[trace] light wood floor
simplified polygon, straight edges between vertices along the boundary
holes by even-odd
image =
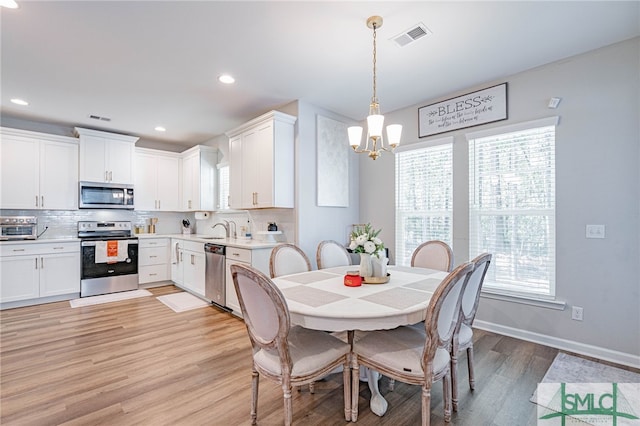
[[[251,350],[244,323],[230,314],[208,307],[176,314],[152,296],[73,309],[66,302],[1,311],[0,386],[0,425],[249,425]],[[536,406],[528,400],[558,351],[554,349],[482,331],[475,331],[477,389],[472,394],[467,387],[466,357],[461,355],[460,407],[450,424],[461,425],[535,425]],[[294,423],[309,425],[344,425],[341,373],[316,383],[316,393],[311,395],[307,388],[293,394]],[[415,425],[420,423],[420,388],[397,382],[395,391],[388,392],[388,379],[382,378],[381,390],[389,402],[388,413],[380,419],[367,408],[370,392],[366,385],[361,385],[358,425]],[[263,379],[260,383],[258,421],[260,425],[280,425],[283,421],[282,391],[273,382]],[[439,382],[435,385],[432,401],[432,425],[442,425],[442,388]],[[180,291],[172,286],[150,289],[155,296]]]

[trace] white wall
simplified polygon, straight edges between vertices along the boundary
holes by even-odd
[[[468,207],[467,144],[464,133],[556,115],[560,117],[556,135],[556,176],[557,204],[556,223],[557,299],[568,303],[563,311],[499,300],[482,298],[476,325],[575,351],[640,366],[640,111],[640,37],[591,52],[463,90],[440,99],[427,99],[423,103],[386,114],[387,123],[398,122],[404,125],[403,144],[417,143],[417,107],[507,81],[508,85],[508,120],[444,134],[454,136],[454,250],[456,264],[468,260]],[[385,155],[374,162],[367,158],[360,158],[360,219],[383,228],[382,238],[394,253],[394,163],[392,155]],[[585,239],[585,224],[605,224],[606,239]],[[584,322],[570,320],[572,305],[584,307]],[[562,101],[557,109],[547,109],[550,97],[561,97]],[[441,134],[420,141],[438,138]]]

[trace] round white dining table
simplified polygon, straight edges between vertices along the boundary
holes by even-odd
[[[283,294],[287,302],[292,322],[305,328],[335,332],[347,331],[352,340],[354,331],[366,331],[392,329],[400,326],[418,323],[425,319],[427,306],[433,293],[448,274],[445,272],[422,268],[395,266],[388,267],[389,281],[383,284],[363,284],[357,287],[344,286],[344,277],[347,271],[357,270],[357,266],[351,265],[311,271],[274,278],[273,281]],[[379,373],[370,372],[368,380],[372,395],[370,405],[371,410],[380,417],[387,411],[388,403],[379,392],[378,385]]]

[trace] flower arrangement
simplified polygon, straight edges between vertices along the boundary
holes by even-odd
[[[352,232],[350,236],[351,241],[349,247],[354,253],[365,253],[373,255],[379,258],[381,253],[384,253],[384,245],[378,236],[381,230],[374,230],[369,222],[364,227],[360,227]]]

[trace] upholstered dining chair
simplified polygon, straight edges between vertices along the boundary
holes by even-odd
[[[253,351],[251,419],[252,424],[256,424],[259,376],[264,376],[281,384],[283,390],[284,406],[284,423],[289,426],[292,422],[292,406],[291,393],[292,387],[310,383],[325,376],[339,366],[343,367],[345,421],[351,419],[349,377],[350,345],[324,332],[292,326],[286,301],[281,292],[270,279],[256,269],[249,266],[239,265],[231,265],[230,270]]]
[[[351,265],[351,260],[349,254],[344,246],[333,240],[325,240],[320,242],[317,248],[316,258],[318,269],[322,269],[334,267]]]
[[[411,267],[419,267],[451,272],[453,265],[453,253],[451,247],[445,242],[437,240],[432,240],[423,243],[416,248],[412,254],[411,263]]]
[[[351,418],[354,423],[358,417],[359,366],[366,366],[396,380],[411,384],[422,386],[422,425],[430,425],[430,408],[432,382],[443,380],[444,414],[445,421],[449,422],[451,418],[451,386],[450,369],[451,361],[450,352],[451,344],[458,321],[462,293],[467,282],[468,277],[473,268],[472,263],[468,262],[459,266],[446,277],[431,297],[423,326],[403,326],[395,329],[366,332],[356,332],[352,352],[352,411]]]
[[[272,249],[269,264],[271,278],[302,272],[306,272],[311,270],[311,265],[309,260],[305,253],[300,248],[293,244],[288,243],[284,243],[278,245]]]
[[[460,316],[452,344],[451,359],[452,399],[453,410],[457,411],[458,406],[457,357],[458,352],[466,349],[469,378],[469,385],[471,390],[475,390],[475,380],[473,362],[474,358],[473,347],[473,335],[472,324],[475,318],[479,302],[481,290],[484,280],[492,258],[492,255],[488,253],[482,253],[471,261],[474,266],[473,270],[470,275],[467,285],[462,295],[461,302]]]

